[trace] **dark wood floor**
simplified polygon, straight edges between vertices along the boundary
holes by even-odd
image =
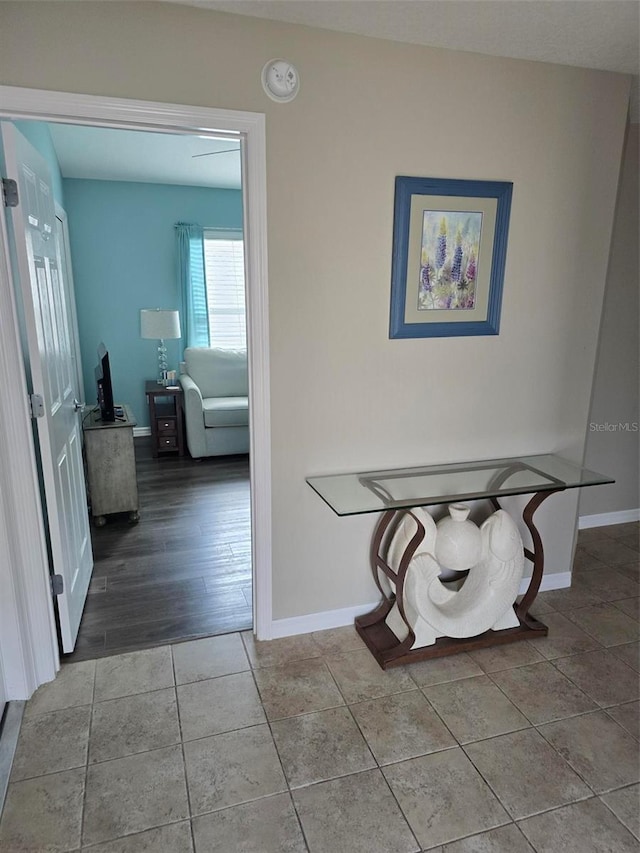
[[[74,654],[65,656],[64,661],[77,661],[186,639],[247,629],[252,625],[251,545],[248,456],[214,457],[200,461],[170,456],[152,459],[149,439],[136,439],[136,464],[140,504],[140,522],[131,526],[126,516],[110,516],[104,528],[91,527],[94,561],[93,577]]]

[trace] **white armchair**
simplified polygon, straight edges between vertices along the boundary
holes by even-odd
[[[183,389],[187,444],[191,456],[195,458],[220,455],[240,454],[249,453],[248,386],[247,357],[246,352],[231,351],[212,348],[191,347],[186,349],[184,354],[185,368],[179,379]]]

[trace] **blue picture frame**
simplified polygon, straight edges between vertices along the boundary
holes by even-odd
[[[511,182],[429,178],[398,176],[395,181],[395,197],[389,335],[390,339],[490,335],[499,335],[502,296],[513,185]],[[455,228],[455,237],[449,233]]]

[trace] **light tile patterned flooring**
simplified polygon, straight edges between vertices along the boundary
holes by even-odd
[[[351,627],[259,644],[248,634],[232,634],[66,665],[54,682],[41,688],[27,705],[0,829],[2,853],[91,850],[95,853],[401,853],[430,850],[446,853],[623,853],[640,850],[638,586],[638,524],[581,533],[573,588],[541,594],[534,610],[551,626],[548,638],[381,671]]]

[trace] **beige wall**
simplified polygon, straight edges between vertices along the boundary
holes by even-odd
[[[639,485],[640,469],[639,397],[640,385],[639,320],[640,316],[639,189],[639,124],[628,126],[615,219],[593,391],[584,465],[615,477],[617,483],[596,489],[584,490],[580,502],[580,516],[586,516],[638,509],[640,505]],[[628,425],[627,431],[619,425]]]
[[[4,84],[259,111],[267,115],[269,277],[271,318],[274,617],[279,618],[359,604],[375,599],[366,559],[374,517],[337,518],[303,482],[310,474],[551,451],[582,458],[628,95],[628,79],[614,74],[438,50],[157,3],[0,3],[3,48],[0,58],[0,81]],[[398,175],[507,180],[514,184],[500,336],[422,340],[388,340],[389,293],[394,179]],[[549,571],[568,571],[572,547],[577,495],[553,496],[539,514],[546,537]],[[268,59],[283,56],[297,65],[302,87],[296,100],[286,105],[271,103],[260,87],[260,69]]]

